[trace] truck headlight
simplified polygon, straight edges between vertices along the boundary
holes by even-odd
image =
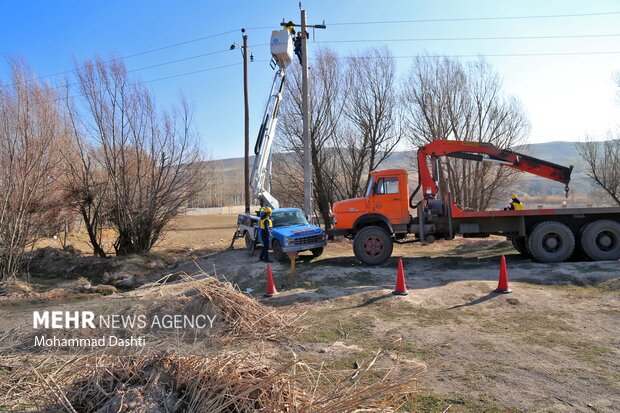
[[[289,238],[288,236],[284,238],[284,242],[285,246],[290,246],[292,244],[292,240],[290,236]]]

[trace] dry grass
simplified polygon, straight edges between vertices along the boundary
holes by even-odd
[[[419,366],[407,376],[389,369],[386,374],[375,367],[375,362],[383,353],[379,352],[368,364],[337,380],[331,382],[324,372],[317,371],[294,357],[290,363],[275,368],[267,365],[260,359],[238,353],[213,356],[153,356],[53,357],[41,358],[35,363],[33,359],[19,358],[4,361],[3,370],[13,372],[0,380],[0,390],[4,395],[0,402],[0,411],[28,410],[97,413],[112,412],[194,412],[198,413],[241,412],[303,412],[330,413],[364,411],[392,411],[399,408],[416,389],[418,375],[425,369]],[[330,384],[317,386],[327,380]],[[378,380],[371,376],[381,374]]]
[[[408,402],[417,385],[417,377],[425,368],[419,365],[405,372],[397,369],[398,361],[386,352],[380,351],[354,369],[328,371],[324,366],[307,364],[290,351],[291,357],[280,354],[274,366],[267,356],[223,348],[217,353],[205,355],[171,355],[171,347],[154,354],[128,355],[21,355],[0,358],[0,411],[31,411],[103,413],[110,412],[198,412],[272,412],[329,413],[367,411],[393,411]],[[159,300],[184,306],[179,297],[215,308],[220,313],[221,331],[227,344],[240,338],[247,342],[276,341],[281,349],[287,349],[286,343],[299,329],[299,313],[262,304],[232,284],[200,272],[190,275],[183,273],[170,275],[149,287],[136,291],[134,297],[146,304]],[[13,341],[9,336],[1,338],[3,342]],[[145,310],[139,303],[134,309]]]
[[[298,320],[305,315],[289,310],[280,309],[265,305],[240,290],[238,286],[228,281],[216,278],[201,270],[193,274],[189,275],[183,272],[168,275],[157,282],[155,286],[159,294],[168,295],[175,292],[184,295],[193,295],[195,290],[199,298],[216,309],[219,314],[218,322],[223,322],[222,334],[228,338],[237,339],[264,340],[275,341],[292,335],[301,330]],[[142,298],[148,298],[152,296],[153,286]],[[180,282],[172,285],[168,284],[168,280],[180,280]]]

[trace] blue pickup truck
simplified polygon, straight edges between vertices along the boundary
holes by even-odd
[[[271,243],[270,247],[273,251],[274,255],[277,260],[284,261],[288,259],[287,253],[292,252],[310,251],[314,257],[320,256],[327,242],[327,237],[325,232],[322,228],[309,224],[301,210],[297,208],[282,208],[272,211],[272,219],[273,225]],[[260,241],[258,235],[257,229],[260,220],[258,216],[239,215],[239,219],[245,222],[239,222],[239,230],[245,232],[239,235],[244,237],[246,242],[246,247],[252,251],[259,248]]]

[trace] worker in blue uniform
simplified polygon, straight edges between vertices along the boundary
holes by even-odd
[[[265,262],[271,262],[268,255],[269,247],[269,243],[271,235],[271,230],[273,226],[271,218],[272,209],[269,207],[264,207],[261,212],[259,228],[260,232],[262,245],[263,245],[259,260]]]
[[[297,57],[298,57],[300,65],[302,65],[302,41],[301,32],[298,32],[297,35],[294,40],[294,52]]]

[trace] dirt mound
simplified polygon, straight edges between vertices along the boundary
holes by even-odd
[[[50,277],[73,278],[85,277],[90,278],[98,277],[102,276],[105,271],[109,271],[112,266],[112,260],[93,256],[82,256],[78,250],[64,250],[50,247],[38,248],[25,256],[24,270],[34,277],[39,277],[46,278]]]

